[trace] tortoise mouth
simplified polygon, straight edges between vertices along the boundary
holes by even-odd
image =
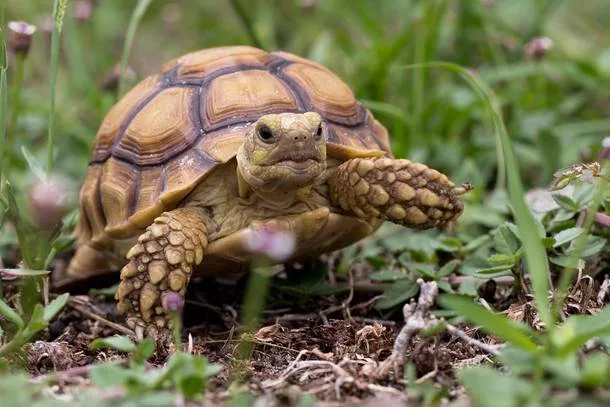
[[[285,165],[293,167],[310,166],[314,164],[319,164],[322,160],[321,156],[317,152],[302,150],[294,150],[296,151],[291,151],[286,154],[281,154],[276,158],[269,161],[268,165]]]
[[[307,159],[297,160],[290,159],[279,161],[275,165],[279,167],[284,167],[288,168],[297,173],[304,173],[308,172],[311,168],[319,166],[319,161],[311,158]]]

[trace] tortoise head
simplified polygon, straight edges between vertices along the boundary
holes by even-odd
[[[307,112],[300,114],[293,113],[271,114],[262,116],[253,124],[237,154],[238,168],[239,174],[250,187],[264,191],[299,189],[311,185],[326,170],[326,147],[328,130],[320,115],[314,112]]]

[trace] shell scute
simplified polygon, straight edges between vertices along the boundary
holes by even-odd
[[[112,107],[100,125],[93,148],[93,161],[102,161],[107,159],[110,154],[114,142],[122,127],[126,125],[129,119],[137,108],[155,95],[159,88],[159,76],[155,75],[147,78],[138,84],[131,90],[119,101]]]
[[[80,206],[80,215],[76,229],[76,233],[80,240],[85,241],[92,241],[100,244],[99,240],[103,238],[103,234],[106,224],[106,220],[102,208],[98,203],[99,197],[100,177],[102,170],[102,164],[91,164],[88,168],[85,180],[79,196]]]
[[[195,90],[191,88],[170,87],[162,91],[136,114],[124,133],[114,152],[115,156],[121,158],[138,165],[154,165],[167,160],[190,147],[198,135],[197,128],[192,112],[192,101]]]
[[[133,213],[133,206],[138,192],[138,183],[141,170],[134,165],[115,159],[110,159],[104,164],[100,182],[101,205],[106,218],[107,223],[105,231],[110,237],[119,238],[130,232],[130,225],[128,221],[129,216]]]
[[[209,127],[217,127],[219,123],[226,122],[238,116],[240,121],[256,120],[261,114],[288,111],[298,111],[298,105],[290,89],[279,79],[269,72],[262,70],[245,70],[221,76],[213,80],[208,86],[207,91],[202,95],[201,114]]]
[[[300,88],[304,90],[308,97],[312,110],[316,110],[325,117],[346,125],[355,125],[362,122],[362,119],[359,107],[351,88],[330,71],[322,67],[311,64],[297,63],[293,63],[282,69],[282,72],[297,83]]]
[[[184,55],[168,62],[162,67],[162,71],[168,71],[176,67],[176,80],[192,78],[201,79],[210,74],[221,69],[233,67],[237,65],[250,66],[258,66],[263,68],[268,59],[268,54],[260,49],[248,46],[233,46],[229,47],[218,47],[201,50]]]

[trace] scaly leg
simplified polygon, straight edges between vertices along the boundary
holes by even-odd
[[[470,189],[469,185],[457,187],[443,174],[422,164],[412,162],[405,159],[375,158],[355,158],[347,161],[338,167],[334,174],[328,180],[332,202],[347,212],[364,219],[378,218],[391,221],[404,226],[417,229],[425,229],[444,225],[453,221],[462,213],[463,205],[458,197]]]
[[[121,281],[116,294],[118,312],[126,315],[128,325],[141,337],[143,333],[160,341],[170,337],[171,322],[168,312],[163,305],[163,297],[171,293],[178,294],[183,301],[192,271],[192,267],[201,263],[207,243],[207,236],[203,216],[198,208],[180,208],[161,214],[146,230],[127,254],[128,263],[123,267],[120,277]]]

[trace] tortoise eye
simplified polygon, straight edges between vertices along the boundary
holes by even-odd
[[[322,126],[322,124],[320,124],[317,129],[316,134],[316,139],[320,139],[322,136],[323,131]]]
[[[274,137],[272,130],[268,127],[263,125],[258,130],[258,135],[261,140],[266,143],[273,143],[275,138]]]

